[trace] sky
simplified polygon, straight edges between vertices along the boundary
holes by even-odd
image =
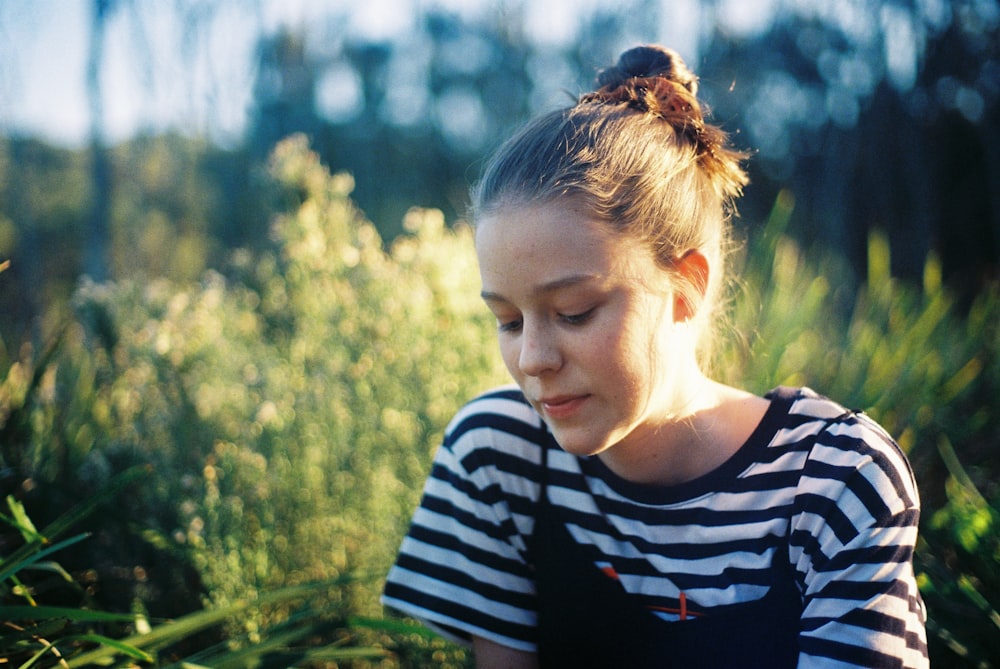
[[[258,35],[273,32],[283,25],[315,32],[336,21],[350,33],[384,40],[405,35],[412,27],[417,8],[443,6],[460,13],[474,13],[487,7],[488,0],[217,0],[211,4],[217,14],[196,36],[184,32],[174,7],[198,8],[206,2],[165,2],[158,0],[118,0],[121,4],[108,26],[101,78],[104,89],[102,130],[109,141],[120,141],[140,131],[175,128],[211,131],[215,139],[237,141],[244,127],[254,79],[253,49]],[[91,25],[91,0],[0,0],[0,134],[35,135],[58,145],[79,146],[86,142],[91,128],[85,80]],[[543,0],[527,3],[531,36],[558,43],[570,38],[575,17],[598,4],[615,4],[613,0]],[[697,49],[696,0],[664,0],[664,30],[673,46],[689,59]],[[737,29],[750,30],[768,17],[775,0],[728,0],[725,14]],[[188,57],[163,57],[179,50]]]
[[[262,30],[276,29],[279,25],[307,25],[325,6],[337,3],[302,0],[276,0],[269,2],[245,2],[242,9],[220,10],[233,15],[230,20],[221,20],[220,34],[209,40],[221,54],[213,54],[211,66],[203,62],[192,63],[157,56],[163,51],[176,51],[183,40],[176,20],[152,2],[143,5],[144,18],[138,22],[134,12],[118,11],[108,27],[103,71],[105,131],[111,140],[123,139],[139,130],[189,123],[197,125],[206,119],[179,119],[180,114],[210,115],[224,132],[238,132],[252,81],[252,50],[255,37]],[[0,0],[0,132],[39,135],[58,144],[78,145],[87,138],[90,126],[86,86],[87,53],[91,31],[91,0]],[[386,3],[382,0],[365,0],[365,8]],[[143,47],[136,46],[137,27],[141,31]],[[236,107],[218,109],[219,105]]]

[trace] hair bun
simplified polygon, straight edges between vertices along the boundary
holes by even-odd
[[[697,78],[677,52],[671,49],[656,45],[646,45],[630,49],[621,54],[616,64],[598,73],[597,82],[599,88],[611,89],[625,84],[629,79],[662,77],[682,86],[693,95],[697,95]]]
[[[689,135],[694,140],[704,124],[701,106],[697,98],[697,78],[688,68],[681,57],[674,50],[654,45],[631,48],[622,54],[615,65],[600,72],[597,78],[598,89],[580,97],[580,103],[623,104],[633,109],[659,117],[671,124],[682,134]]]
[[[748,179],[739,164],[745,155],[729,147],[727,135],[721,128],[705,121],[705,111],[697,97],[697,78],[675,50],[656,45],[634,47],[622,53],[615,65],[599,72],[597,79],[598,90],[582,95],[578,101],[579,105],[608,105],[615,108],[625,107],[661,120],[672,128],[677,140],[693,148],[703,169],[708,173],[718,176],[719,192],[722,197],[735,197]]]

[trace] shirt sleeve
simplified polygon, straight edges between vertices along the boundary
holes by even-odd
[[[513,390],[482,396],[465,407],[454,419],[436,456],[420,502],[394,565],[388,575],[382,601],[386,606],[418,619],[451,640],[467,643],[471,636],[480,636],[520,650],[535,650],[536,605],[534,579],[526,558],[527,544],[533,525],[533,507],[537,498],[540,422],[533,410]]]
[[[916,485],[905,456],[881,428],[860,414],[832,424],[819,436],[801,476],[790,538],[790,556],[802,581],[804,604],[800,636],[800,668],[891,667],[922,669],[928,667],[924,610],[912,566],[920,510]]]

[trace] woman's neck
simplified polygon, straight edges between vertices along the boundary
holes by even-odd
[[[630,435],[629,441],[615,445],[598,455],[606,466],[619,476],[635,483],[658,485],[677,485],[702,476],[717,468],[734,455],[753,433],[770,404],[767,399],[704,378],[704,382],[683,409],[643,435]]]

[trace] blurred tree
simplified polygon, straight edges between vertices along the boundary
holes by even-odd
[[[277,34],[263,37],[258,46],[258,63],[254,94],[255,107],[253,113],[254,132],[251,136],[251,142],[254,152],[265,158],[273,146],[283,138],[295,132],[302,132],[314,138],[319,125],[315,102],[316,68],[307,58],[304,36],[283,27]]]
[[[804,241],[837,248],[863,273],[869,232],[879,229],[889,233],[896,275],[919,279],[929,252],[942,254],[951,284],[971,293],[995,274],[1000,250],[1000,224],[997,120],[999,23],[996,2],[954,0],[931,4],[909,0],[874,3],[853,0],[832,4],[809,0],[761,6],[771,14],[748,18],[748,10],[726,0],[690,4],[688,42],[701,52],[693,66],[705,75],[702,91],[725,126],[746,131],[738,142],[758,152],[751,164],[755,179],[741,207],[748,220],[762,220],[780,189],[788,187],[798,199],[790,231]],[[479,13],[460,15],[432,7],[421,12],[419,30],[391,42],[374,43],[347,38],[341,21],[322,42],[338,45],[320,59],[300,37],[278,36],[283,52],[269,38],[261,43],[262,63],[272,63],[283,53],[284,65],[263,65],[258,75],[258,114],[253,143],[263,151],[281,131],[319,132],[315,144],[326,162],[355,175],[355,198],[388,239],[397,235],[404,210],[414,204],[440,207],[450,219],[463,214],[478,160],[518,122],[544,108],[566,103],[624,48],[639,41],[657,41],[675,26],[665,24],[666,6],[651,0],[634,0],[626,6],[597,6],[581,14],[572,39],[558,45],[530,35],[526,6],[503,2]],[[317,112],[317,87],[322,91],[332,114]]]
[[[90,116],[90,141],[92,185],[91,206],[86,233],[83,272],[99,283],[108,277],[106,256],[109,236],[112,191],[110,158],[107,153],[104,131],[103,89],[101,81],[106,26],[117,0],[92,0],[91,28],[86,71],[88,108]]]
[[[32,148],[24,142],[5,140],[0,143],[0,167],[0,199],[4,204],[4,211],[0,218],[0,262],[9,261],[15,254],[15,249],[22,250],[17,256],[17,262],[10,265],[5,273],[0,274],[0,286],[10,286],[22,282],[26,285],[43,285],[41,242],[37,223],[29,198],[29,169],[13,169],[13,165],[26,166],[32,163],[22,155]],[[5,326],[0,334],[12,335],[11,326],[31,323],[32,314],[42,313],[41,291],[1,290],[0,312],[5,314]],[[35,331],[31,339],[39,339]],[[9,221],[19,221],[18,227]]]
[[[855,1],[830,4],[806,1],[782,6],[765,29],[737,35],[727,31],[724,3],[714,3],[716,29],[706,49],[704,71],[726,75],[708,83],[719,116],[748,134],[742,142],[759,152],[753,163],[755,181],[747,200],[759,216],[781,188],[791,188],[798,202],[791,228],[799,238],[840,249],[859,272],[864,270],[868,235],[878,228],[890,236],[894,274],[919,279],[929,252],[941,253],[951,284],[966,292],[976,292],[988,278],[996,279],[1000,245],[1000,163],[997,131],[1000,115],[1000,5],[994,2],[963,0],[935,3],[898,0],[880,3]]]
[[[431,4],[418,10],[412,30],[387,41],[347,32],[346,9],[302,29],[263,34],[260,3],[179,1],[153,5],[116,0],[91,0],[92,26],[87,75],[92,142],[85,154],[92,199],[59,208],[42,200],[69,201],[55,190],[35,198],[11,189],[52,178],[60,160],[78,161],[68,153],[50,163],[39,146],[9,144],[8,161],[16,154],[19,175],[5,179],[0,232],[14,263],[2,281],[16,293],[34,261],[45,283],[66,288],[81,271],[95,276],[195,276],[199,266],[222,266],[229,248],[264,244],[268,224],[259,164],[275,141],[294,130],[307,133],[326,164],[355,176],[354,198],[389,241],[399,233],[405,211],[414,204],[442,209],[450,221],[465,214],[467,191],[482,158],[518,121],[571,100],[624,48],[640,41],[681,42],[702,79],[702,91],[727,129],[744,131],[736,142],[757,152],[751,163],[753,182],[741,205],[744,221],[762,221],[783,188],[797,197],[790,230],[801,240],[838,248],[862,273],[869,231],[878,228],[890,234],[895,274],[917,279],[929,251],[941,254],[949,283],[971,294],[997,274],[1000,240],[1000,142],[998,131],[1000,16],[997,3],[984,0],[912,0],[762,3],[756,15],[736,0],[710,0],[672,4],[651,0],[593,4],[559,27],[559,40],[542,34],[528,4],[510,0],[456,13]],[[219,112],[211,112],[174,137],[156,138],[149,133],[111,150],[104,135],[100,67],[108,22],[122,20],[153,106],[168,84],[162,65],[172,57],[184,63],[184,91],[193,97],[196,78],[238,78],[215,58],[219,21],[231,20],[233,11],[260,33],[250,125],[242,142],[219,149],[210,133]],[[47,236],[57,222],[63,226],[60,237]],[[188,102],[192,116],[203,103]],[[222,97],[225,86],[208,86]]]
[[[10,344],[28,338],[37,345],[51,333],[52,324],[42,319],[68,300],[81,268],[81,253],[85,246],[85,223],[90,206],[90,161],[86,152],[55,148],[34,139],[12,138],[0,140],[0,261],[10,260],[10,267],[0,275],[0,334]]]
[[[935,26],[934,39],[928,43],[923,67],[906,102],[920,132],[929,139],[932,151],[922,166],[930,168],[935,183],[931,212],[939,223],[935,240],[943,256],[950,260],[949,267],[955,284],[968,290],[980,288],[986,280],[1000,278],[1000,2],[953,0],[950,16],[941,16]]]
[[[222,174],[213,174],[205,164],[220,152],[205,142],[170,133],[156,136],[140,136],[116,147],[112,152],[115,169],[116,190],[109,261],[113,276],[118,280],[148,280],[158,277],[167,277],[176,281],[196,280],[208,266],[219,266],[224,262],[225,252],[218,247],[226,232],[225,223],[231,214],[223,187]],[[226,171],[242,169],[234,160],[226,166]]]
[[[91,21],[86,66],[86,91],[90,125],[89,138],[91,197],[83,238],[80,271],[98,282],[118,276],[160,274],[150,257],[130,253],[134,247],[127,242],[120,249],[117,239],[135,240],[149,224],[152,236],[163,232],[162,217],[122,206],[117,190],[123,187],[130,191],[121,197],[134,200],[134,191],[123,177],[128,174],[129,150],[109,148],[105,125],[105,92],[102,75],[106,68],[105,45],[112,22],[124,26],[129,52],[134,56],[130,66],[136,70],[153,108],[164,93],[177,85],[166,73],[173,71],[162,64],[176,58],[187,75],[181,85],[187,92],[189,118],[199,119],[198,108],[207,104],[191,95],[198,81],[212,95],[221,97],[213,77],[221,78],[227,73],[214,52],[213,32],[208,29],[237,2],[176,0],[151,6],[125,0],[91,0]],[[165,237],[177,243],[168,273],[179,279],[178,269],[188,267],[180,274],[194,277],[205,267],[212,231],[188,217],[167,220],[167,227],[175,228]],[[272,120],[312,108],[310,99],[300,99],[310,91],[297,91],[293,85],[285,92],[293,106],[270,116]],[[214,149],[198,138],[173,158],[211,155]],[[207,122],[220,120],[209,113],[204,125],[190,121],[194,136],[209,136]],[[227,216],[219,216],[223,239],[234,229]],[[229,184],[246,184],[246,173],[223,181]],[[243,11],[254,12],[255,4],[239,3]],[[198,189],[182,188],[176,192],[190,196]],[[145,156],[142,136],[135,147]],[[234,201],[244,194],[227,193]],[[274,141],[285,134],[278,127]],[[159,187],[147,179],[146,186]],[[285,49],[295,49],[290,42]]]
[[[295,130],[313,136],[321,156],[335,168],[349,171],[356,180],[354,198],[389,240],[401,232],[404,213],[413,205],[440,207],[451,218],[464,213],[471,166],[502,133],[529,114],[531,83],[527,68],[534,50],[519,27],[523,22],[523,9],[505,5],[470,21],[442,9],[430,8],[420,18],[420,31],[390,43],[351,39],[339,31],[322,38],[328,49],[321,55],[301,47],[303,42],[287,33],[262,40],[258,49],[261,65],[255,90],[253,122],[247,139],[257,152],[266,151],[277,136]],[[317,122],[317,87],[321,87],[329,115]],[[333,31],[344,30],[341,23]]]

